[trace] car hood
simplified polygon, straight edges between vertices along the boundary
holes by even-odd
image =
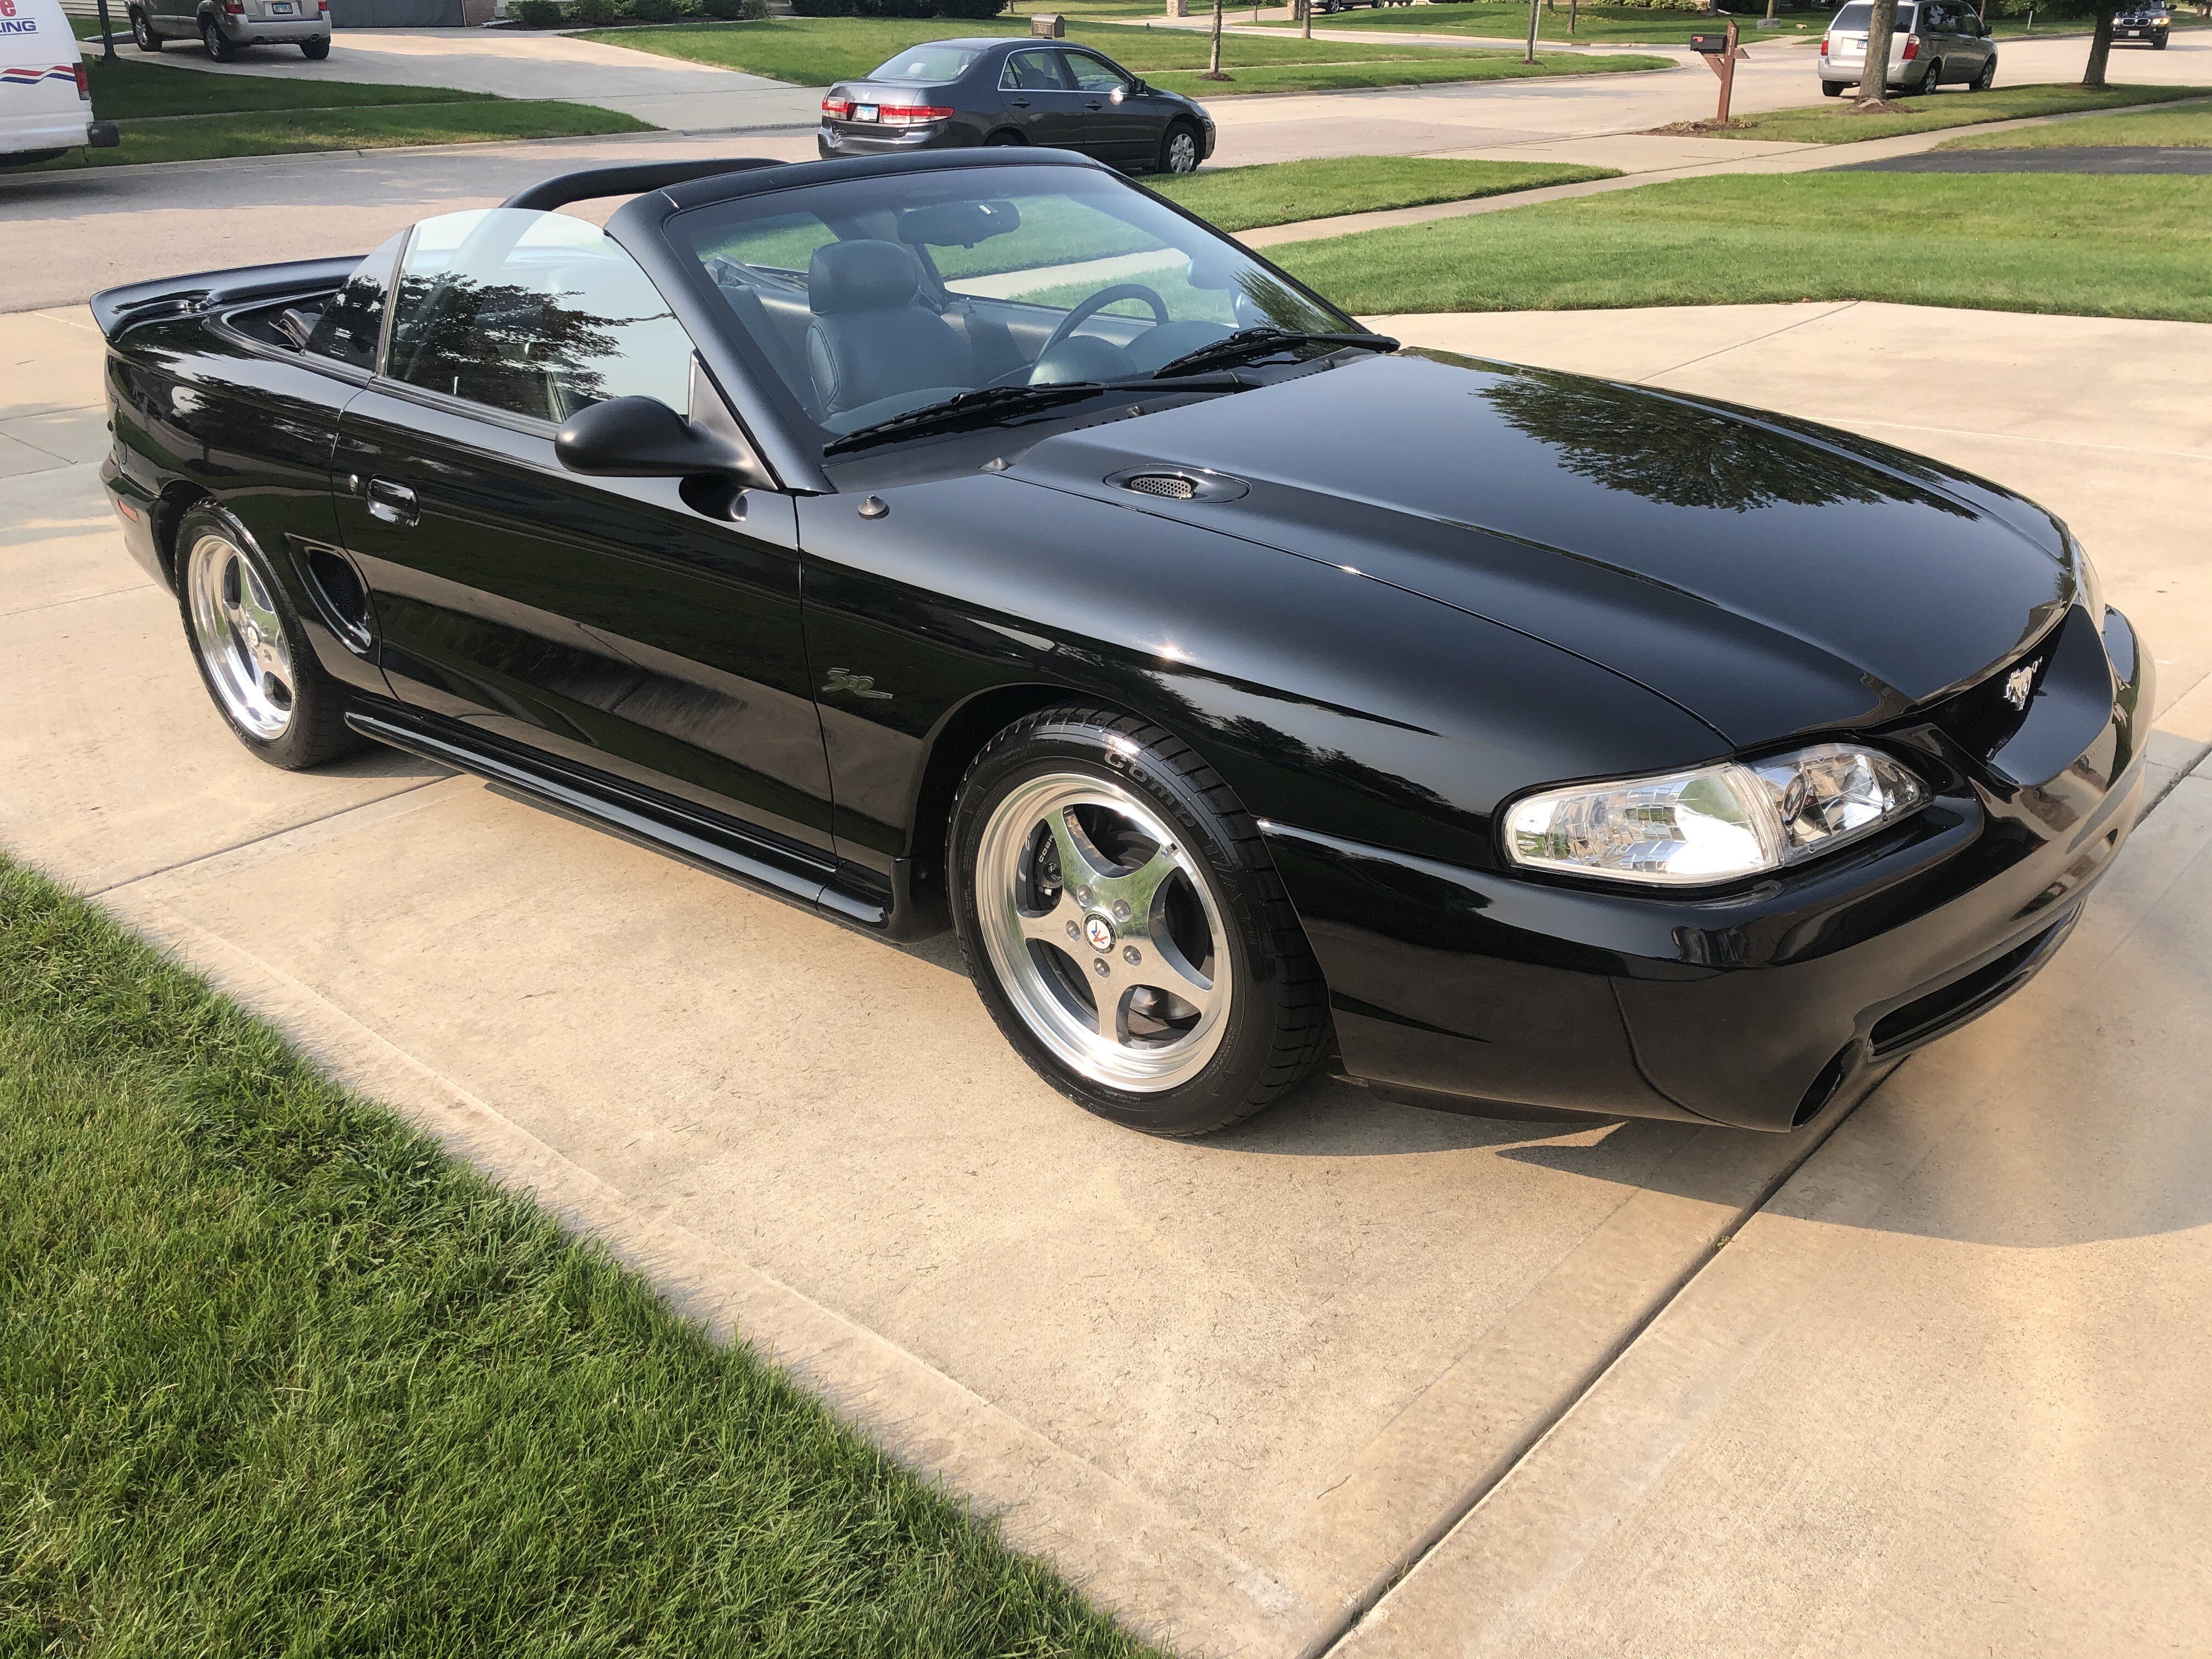
[[[1743,748],[1807,731],[1876,724],[1979,678],[2018,656],[2071,602],[2063,528],[2045,512],[1989,483],[1844,433],[1698,398],[1506,365],[1408,354],[1366,357],[1262,388],[1066,433],[1037,444],[1013,465],[1018,476],[1346,568],[1543,640],[1644,684]],[[1140,495],[1112,480],[1151,469],[1214,472],[1224,482],[1186,501]]]

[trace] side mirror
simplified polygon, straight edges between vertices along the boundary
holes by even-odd
[[[570,417],[554,439],[556,456],[567,470],[588,477],[675,477],[687,481],[686,500],[699,511],[731,517],[744,490],[769,482],[756,457],[742,442],[690,421],[657,398],[633,394],[592,404]]]

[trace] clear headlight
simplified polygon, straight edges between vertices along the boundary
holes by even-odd
[[[1852,841],[1917,809],[1927,799],[1922,785],[1904,766],[1887,755],[1856,745],[1826,744],[1751,764],[1733,763],[1657,777],[1544,792],[1514,803],[1506,816],[1504,842],[1508,859],[1525,867],[1661,885],[1706,884],[1781,868]]]

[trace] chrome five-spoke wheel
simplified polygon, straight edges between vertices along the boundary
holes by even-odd
[[[276,605],[263,580],[241,550],[219,533],[204,530],[191,543],[185,561],[186,599],[195,645],[205,666],[209,681],[227,714],[241,730],[266,742],[281,738],[293,720],[297,683],[290,647]]]
[[[981,832],[975,866],[977,919],[990,964],[1018,1016],[1041,1042],[1069,1069],[1113,1089],[1143,1094],[1175,1088],[1202,1071],[1220,1045],[1234,988],[1223,921],[1194,855],[1152,809],[1131,792],[1098,777],[1060,772],[1028,779],[1000,800]]]

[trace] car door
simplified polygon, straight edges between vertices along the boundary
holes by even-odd
[[[583,478],[557,464],[552,440],[566,415],[597,398],[649,394],[711,425],[737,426],[665,304],[630,257],[595,227],[566,216],[491,209],[423,222],[404,253],[381,375],[344,411],[333,467],[341,530],[371,589],[384,670],[397,697],[493,741],[710,808],[813,854],[830,848],[829,785],[800,623],[795,507],[788,496],[755,489],[735,521],[693,509],[677,480]]]
[[[1000,87],[1007,118],[1032,145],[1073,149],[1082,148],[1084,98],[1076,91],[1060,52],[1042,47],[1015,51],[1008,55],[1001,72]]]
[[[1100,160],[1121,163],[1148,161],[1159,155],[1166,118],[1158,102],[1136,94],[1136,79],[1097,53],[1072,47],[1064,52],[1069,76],[1082,96],[1079,147]]]
[[[169,37],[196,36],[198,33],[197,0],[148,0],[150,6],[149,18],[158,33]]]

